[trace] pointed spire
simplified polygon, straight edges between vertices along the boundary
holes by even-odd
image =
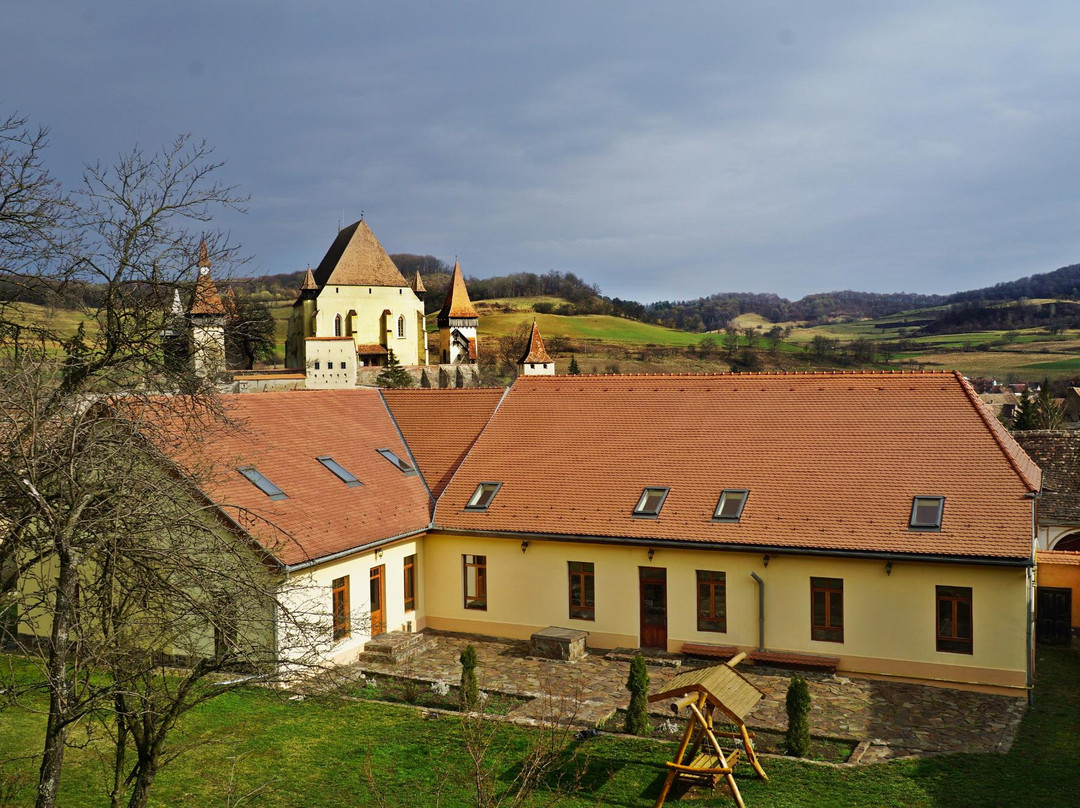
[[[220,316],[225,314],[225,309],[215,284],[209,272],[209,266],[199,266],[199,272],[190,306],[188,311],[189,315],[199,315]]]
[[[422,279],[418,269],[415,273],[415,277],[412,286],[413,291],[417,293],[423,293],[427,291],[422,281]]]
[[[439,316],[440,321],[451,319],[478,319],[478,315],[470,301],[459,263],[455,261],[454,267],[447,295]]]
[[[309,265],[306,271],[302,285],[300,290],[317,290],[318,288],[313,273]]]
[[[178,316],[183,314],[183,308],[180,296],[179,289],[174,289],[174,296],[171,308],[171,315]]]
[[[199,268],[199,274],[202,275],[208,274],[210,266],[207,247],[205,240],[203,240],[200,245],[200,252],[197,264]]]
[[[526,364],[531,363],[540,364],[553,362],[552,358],[547,354],[535,317],[532,323],[531,331],[525,352],[519,361],[519,364]]]

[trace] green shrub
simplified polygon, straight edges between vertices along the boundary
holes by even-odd
[[[554,305],[552,302],[543,301],[534,303],[533,308],[536,313],[551,313],[554,309]]]
[[[473,711],[479,707],[479,689],[476,675],[477,657],[474,647],[470,644],[465,647],[459,658],[462,666],[460,685],[462,706],[462,710]]]
[[[625,730],[628,734],[643,735],[648,734],[649,726],[647,707],[647,699],[650,682],[646,664],[644,658],[638,654],[632,659],[626,686],[631,695],[626,715]]]
[[[810,744],[809,722],[808,718],[811,701],[808,685],[805,679],[797,674],[792,674],[786,696],[786,707],[788,719],[788,726],[785,738],[785,747],[788,754],[797,757],[805,757],[809,754]]]

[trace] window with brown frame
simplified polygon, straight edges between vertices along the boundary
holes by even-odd
[[[569,615],[571,619],[595,620],[594,564],[590,562],[572,562],[568,563],[569,579]]]
[[[704,631],[726,632],[726,573],[719,571],[697,570],[697,630]]]
[[[812,640],[836,642],[843,642],[843,580],[839,579],[811,577],[812,618]]]
[[[463,559],[464,597],[464,609],[487,610],[486,575],[486,556],[464,554]]]
[[[973,654],[972,588],[968,587],[936,586],[936,650],[941,652]]]
[[[403,566],[404,578],[404,610],[407,611],[415,610],[415,578],[416,554],[405,557]]]
[[[339,640],[350,636],[349,575],[332,580],[332,594],[333,640]]]

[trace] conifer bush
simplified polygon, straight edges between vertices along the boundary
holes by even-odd
[[[572,355],[568,370],[569,375],[580,375],[581,373],[580,367],[576,359],[576,355]]]
[[[467,711],[475,711],[479,705],[479,689],[476,675],[477,659],[475,648],[469,643],[462,651],[459,658],[462,668],[460,685],[462,708]]]
[[[810,693],[806,680],[797,674],[792,674],[786,694],[786,708],[788,719],[788,726],[785,737],[785,748],[789,755],[799,757],[806,757],[810,751],[809,712],[811,701]]]
[[[389,388],[407,388],[413,386],[413,379],[395,356],[394,351],[390,349],[387,356],[387,364],[377,375],[376,382],[380,387]]]
[[[644,735],[648,734],[649,726],[647,707],[647,699],[650,682],[646,664],[644,658],[638,654],[632,659],[626,686],[631,695],[626,715],[625,730],[627,734]]]

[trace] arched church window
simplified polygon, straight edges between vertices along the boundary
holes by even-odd
[[[1065,536],[1057,541],[1052,549],[1066,551],[1080,551],[1080,532],[1075,532]]]
[[[335,316],[334,325],[334,336],[338,337],[342,336],[342,318],[340,314]]]
[[[398,337],[401,338],[405,337],[405,319],[403,315],[400,315],[398,319],[397,325]]]

